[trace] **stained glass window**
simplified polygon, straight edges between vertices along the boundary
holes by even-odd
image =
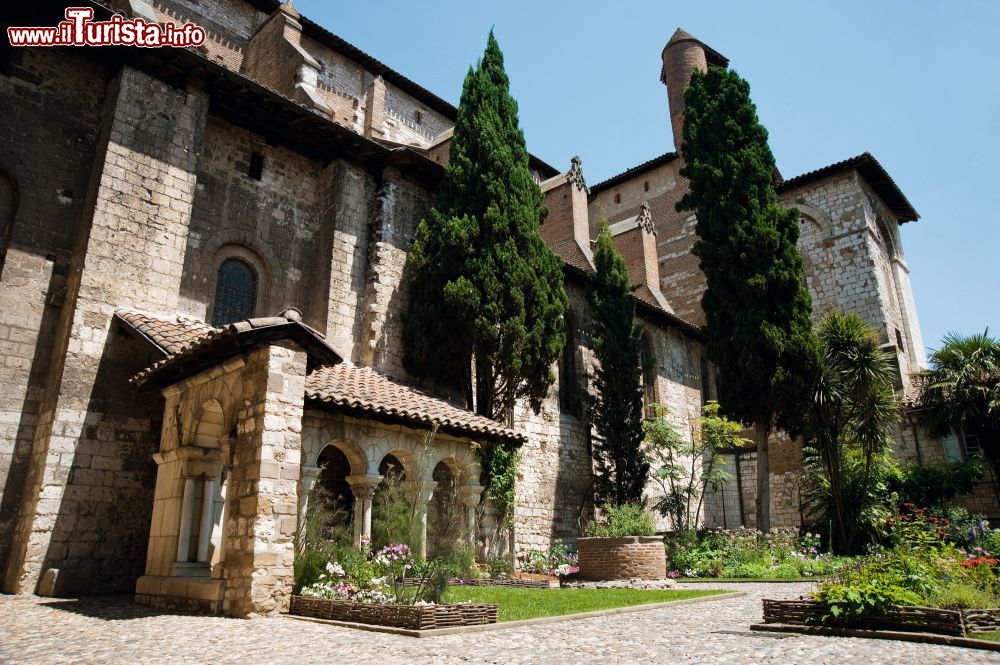
[[[244,261],[237,259],[228,259],[222,263],[219,269],[212,324],[216,327],[253,317],[257,293],[258,279],[254,269]]]

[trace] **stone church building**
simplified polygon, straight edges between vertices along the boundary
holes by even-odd
[[[585,287],[598,220],[606,216],[633,278],[647,366],[642,382],[646,401],[666,404],[680,431],[687,432],[715,390],[701,334],[703,277],[693,256],[694,217],[673,209],[686,187],[676,152],[667,152],[588,189],[576,157],[557,169],[534,157],[530,163],[549,211],[540,234],[565,263],[567,349],[557,369],[558,381],[539,414],[518,407],[511,428],[478,416],[405,372],[401,363],[401,316],[408,295],[402,273],[415,226],[428,210],[448,156],[455,107],[277,0],[136,0],[115,3],[115,10],[159,21],[191,21],[205,28],[209,40],[199,49],[29,48],[0,50],[0,447],[0,571],[3,592],[57,595],[126,591],[153,605],[190,605],[240,617],[286,609],[292,582],[293,537],[321,468],[337,468],[350,490],[356,540],[370,531],[372,496],[390,464],[400,466],[424,513],[445,477],[456,486],[467,520],[488,519],[475,449],[501,443],[520,446],[522,455],[511,549],[517,553],[579,534],[592,486],[590,431],[580,397],[592,364]],[[919,216],[886,171],[868,153],[780,182],[781,199],[802,211],[801,249],[817,316],[832,307],[858,311],[883,334],[898,361],[900,397],[913,396],[909,375],[923,364],[923,347],[899,232]],[[679,29],[665,46],[660,64],[676,144],[683,117],[683,90],[693,69],[728,65],[719,53]],[[772,513],[775,524],[800,525],[800,447],[776,436],[772,457]],[[704,519],[710,524],[753,523],[753,451],[732,460],[740,480],[710,498]],[[943,446],[908,427],[898,437],[903,459],[940,459]],[[20,25],[56,25],[64,6],[40,1],[18,9]],[[106,19],[106,6],[84,2]]]

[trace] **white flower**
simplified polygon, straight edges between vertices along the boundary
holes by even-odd
[[[338,578],[345,576],[345,571],[343,567],[336,561],[326,563],[326,572]]]

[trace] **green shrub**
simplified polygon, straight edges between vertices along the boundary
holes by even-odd
[[[293,594],[299,594],[302,588],[312,585],[317,582],[325,571],[325,567],[329,558],[327,553],[316,549],[309,549],[299,553],[295,557],[293,566],[294,576]]]
[[[762,564],[756,563],[744,563],[723,568],[720,577],[727,577],[745,579],[766,579],[774,577],[773,572],[770,568]]]
[[[465,579],[476,576],[475,554],[471,549],[456,547],[454,550],[446,554],[435,558],[433,563],[437,567],[441,568],[449,578]]]
[[[639,536],[651,536],[655,534],[655,525],[652,517],[642,505],[628,504],[619,505],[607,504],[604,508],[606,522],[602,523],[595,521],[589,523],[584,534],[589,537],[616,537]]]
[[[859,617],[884,613],[892,605],[921,605],[954,580],[961,577],[982,587],[996,577],[990,566],[983,566],[981,571],[967,568],[962,561],[967,557],[952,544],[944,542],[939,531],[930,527],[921,510],[910,517],[902,516],[895,524],[893,534],[894,544],[891,549],[880,549],[871,556],[841,570],[838,579],[822,584],[814,597],[829,606],[829,617],[834,619]]]
[[[490,578],[495,580],[508,579],[513,575],[513,566],[511,560],[505,557],[492,557],[487,559],[486,564],[487,572]]]
[[[998,606],[998,598],[994,594],[966,583],[955,582],[946,585],[929,595],[926,600],[929,606],[950,609],[979,608],[994,608]]]
[[[937,465],[915,465],[903,469],[895,488],[898,492],[902,501],[929,508],[939,507],[958,496],[970,492],[983,477],[987,467],[981,458],[973,457],[966,460]]]

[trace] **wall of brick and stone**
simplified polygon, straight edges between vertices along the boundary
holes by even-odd
[[[182,313],[211,322],[218,268],[226,258],[239,255],[240,249],[249,250],[259,277],[256,316],[273,316],[289,306],[302,310],[304,322],[322,328],[326,318],[325,303],[317,303],[311,298],[315,292],[314,269],[331,262],[330,245],[316,242],[322,224],[327,220],[320,211],[323,165],[280,145],[268,144],[264,137],[210,116],[206,122],[203,153],[198,165],[197,184],[184,256],[184,267],[179,304]],[[263,155],[263,172],[260,180],[252,179],[248,173],[251,152]]]
[[[109,72],[78,55],[43,49],[18,49],[8,53],[0,79],[0,104],[5,110],[0,116],[0,164],[7,175],[11,206],[16,195],[17,209],[6,211],[8,246],[0,264],[0,403],[0,571],[4,570],[38,425],[60,311],[64,304],[74,237],[83,211],[90,172],[100,140],[101,115]]]
[[[380,186],[372,206],[365,286],[365,300],[360,314],[361,325],[358,343],[358,360],[363,364],[389,376],[406,377],[402,362],[403,317],[408,303],[405,273],[407,256],[417,225],[430,212],[431,194],[418,184],[404,177],[397,169],[389,167],[382,173]]]
[[[305,353],[295,347],[284,347],[278,343],[257,350],[248,355],[246,367],[242,371],[244,400],[239,410],[234,462],[229,482],[230,517],[227,524],[226,559],[226,582],[224,611],[231,616],[250,616],[287,611],[293,583],[294,534],[297,527],[297,497],[301,458],[301,439],[306,367]]]
[[[6,591],[34,591],[41,575],[50,567],[61,570],[56,591],[121,591],[131,585],[144,557],[143,541],[148,522],[152,483],[151,460],[159,430],[157,398],[138,398],[125,379],[152,360],[140,350],[131,347],[112,325],[114,308],[129,304],[172,310],[176,308],[198,157],[207,107],[204,96],[174,89],[126,67],[109,88],[104,109],[105,133],[98,148],[76,239],[64,304],[57,323],[52,355],[57,362],[49,367],[5,580]]]
[[[657,580],[666,578],[666,564],[663,540],[662,536],[633,536],[613,538],[581,538],[577,540],[578,553],[579,577],[585,580],[611,580],[638,579]]]

